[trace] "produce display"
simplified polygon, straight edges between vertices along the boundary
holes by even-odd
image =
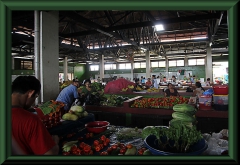
[[[60,88],[63,89],[73,83],[71,82],[73,81],[65,81],[65,82],[61,84]]]
[[[70,112],[65,113],[62,117],[63,120],[70,120],[75,121],[79,119],[80,118],[82,118],[88,116],[88,112],[86,111],[85,111],[84,107],[75,105],[76,106],[72,106],[69,111]]]
[[[173,107],[174,105],[179,104],[183,104],[188,103],[189,99],[181,96],[180,97],[176,96],[171,96],[169,97],[152,98],[143,98],[135,100],[131,107],[140,108],[164,108],[168,109]]]
[[[61,124],[60,119],[61,121],[62,113],[61,111],[64,106],[65,105],[61,102],[56,101],[52,100],[49,101],[45,102],[45,103],[38,106],[38,108],[36,108],[36,110],[43,123],[46,127],[47,128],[51,128],[60,124]]]
[[[112,95],[105,97],[105,99],[99,103],[101,104],[99,105],[106,106],[122,106],[124,101],[125,101],[129,99],[128,97],[124,97],[112,94]]]
[[[120,130],[115,134],[118,141],[122,141],[129,140],[136,138],[141,138],[142,131],[143,130],[136,127],[134,128],[124,128]]]
[[[195,114],[197,111],[195,107],[191,105],[187,104],[177,104],[173,106],[173,110],[174,112],[172,114],[173,119],[169,122],[170,127],[178,127],[179,125],[183,125],[188,127],[191,128],[196,125],[197,121],[195,115]]]

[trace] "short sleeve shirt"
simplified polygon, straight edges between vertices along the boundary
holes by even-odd
[[[67,110],[69,110],[71,106],[75,99],[79,98],[78,94],[77,87],[71,84],[70,85],[66,87],[61,91],[56,100],[57,101],[63,102],[65,105],[64,109]]]
[[[22,108],[14,108],[16,107],[12,108],[12,135],[21,148],[26,154],[31,155],[42,155],[44,154],[56,145],[52,138],[50,134],[40,119],[37,115],[27,111]]]

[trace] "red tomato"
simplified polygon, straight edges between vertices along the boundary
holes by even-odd
[[[117,149],[118,146],[115,144],[110,147],[114,150]]]
[[[138,151],[138,155],[143,155],[143,152],[145,151],[139,150]]]
[[[82,137],[78,137],[78,141],[81,141],[85,138]]]
[[[94,146],[95,146],[99,145],[99,141],[98,140],[94,140],[94,144],[93,142]]]
[[[72,152],[76,151],[78,149],[76,145],[73,145],[70,150]]]
[[[108,155],[108,152],[104,151],[99,154],[101,155]]]
[[[107,149],[108,154],[110,154],[111,153],[113,149],[110,147]]]
[[[99,138],[103,141],[105,141],[106,137],[107,136],[103,135]]]
[[[70,152],[63,152],[62,155],[70,155]]]
[[[120,149],[119,153],[120,151],[120,154],[124,154],[126,151],[126,149],[122,149],[124,148]]]

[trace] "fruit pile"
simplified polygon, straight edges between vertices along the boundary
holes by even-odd
[[[182,96],[178,97],[179,96],[172,96],[168,97],[152,98],[143,98],[135,100],[131,106],[133,108],[162,108],[171,109],[174,105],[179,104],[181,104],[188,103],[189,99]]]

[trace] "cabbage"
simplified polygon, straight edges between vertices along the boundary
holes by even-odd
[[[84,110],[85,109],[81,106],[80,106],[74,105],[76,106],[73,106],[69,109],[72,110],[74,112],[83,112]]]

